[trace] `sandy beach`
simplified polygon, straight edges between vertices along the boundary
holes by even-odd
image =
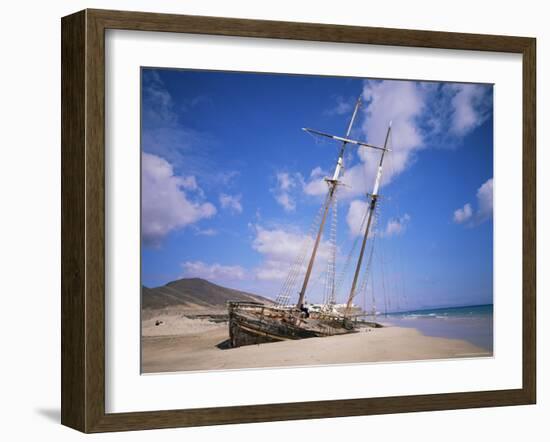
[[[280,367],[391,361],[400,361],[470,357],[483,357],[492,356],[490,352],[463,340],[425,336],[413,328],[397,327],[391,326],[373,329],[367,328],[353,334],[247,346],[236,348],[227,348],[228,330],[227,322],[214,322],[203,318],[187,317],[184,312],[165,311],[144,316],[142,322],[142,373],[155,373],[177,371],[194,371],[270,367]],[[156,325],[157,321],[162,321],[161,325]]]

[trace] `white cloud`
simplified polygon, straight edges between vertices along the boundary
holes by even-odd
[[[182,177],[181,180],[181,185],[184,189],[193,190],[197,190],[198,186],[196,180],[194,176],[190,176],[186,177]]]
[[[355,102],[353,98],[346,99],[341,96],[336,96],[335,98],[336,102],[334,107],[325,111],[325,115],[343,115],[348,114],[352,111]]]
[[[205,229],[196,228],[195,230],[195,234],[199,236],[214,236],[218,234],[218,231],[214,229],[211,228]]]
[[[353,200],[350,204],[346,218],[349,230],[352,237],[364,234],[366,216],[368,208],[368,202],[361,200]],[[401,217],[388,220],[386,227],[379,234],[388,237],[398,235],[404,232],[411,218],[409,214],[406,214]],[[376,227],[375,225],[371,225],[371,233],[368,235],[374,234]]]
[[[234,213],[242,213],[243,210],[241,202],[242,195],[230,195],[222,193],[219,197],[219,200],[222,208],[227,209]]]
[[[193,277],[202,278],[214,282],[224,282],[230,280],[241,280],[245,279],[246,273],[245,269],[240,266],[230,266],[222,265],[217,263],[213,264],[207,264],[201,261],[187,261],[182,264],[185,277]]]
[[[383,146],[390,121],[392,122],[391,148],[392,152],[386,159],[382,180],[382,185],[389,183],[412,163],[414,154],[424,147],[424,138],[417,121],[425,109],[425,92],[415,82],[405,81],[366,81],[362,92],[365,103],[365,118],[361,127],[363,137],[369,142],[376,145]],[[361,161],[347,170],[343,180],[349,187],[344,188],[343,195],[347,194],[352,197],[362,194],[372,189],[381,154],[378,150],[359,148],[358,153]]]
[[[313,196],[326,195],[328,187],[326,182],[323,178],[328,174],[320,167],[316,167],[311,171],[310,176],[308,181],[304,183],[303,189],[305,194]]]
[[[288,173],[283,172],[277,174],[277,179],[278,185],[280,190],[284,191],[288,191],[289,190],[295,185],[293,180]]]
[[[175,175],[171,164],[161,157],[147,153],[142,153],[142,237],[145,244],[150,245],[158,245],[164,236],[174,230],[179,229],[203,219],[212,217],[216,213],[216,209],[210,202],[191,201],[185,190],[194,191],[200,193],[194,177],[183,177]]]
[[[453,219],[455,223],[463,223],[467,221],[472,217],[473,211],[471,206],[470,203],[466,203],[463,207],[458,209],[454,211]]]
[[[209,100],[203,96],[184,98],[180,96],[171,94],[171,89],[167,87],[158,71],[145,68],[143,72],[142,147],[143,151],[162,157],[179,171],[183,171],[190,177],[199,176],[203,187],[210,189],[214,188],[226,190],[232,186],[240,173],[235,170],[224,170],[229,165],[223,162],[215,152],[220,141],[208,132],[199,131],[184,124],[180,117],[181,113]]]
[[[252,243],[252,248],[261,254],[264,258],[262,264],[255,269],[256,278],[260,280],[284,280],[288,274],[291,267],[305,246],[308,251],[313,245],[313,238],[303,234],[290,228],[280,228],[267,229],[258,225],[253,226],[255,233],[255,237]],[[319,269],[324,269],[328,258],[330,249],[328,244],[323,240],[319,246],[315,268],[318,275]]]
[[[490,218],[493,214],[493,177],[484,183],[477,191],[478,213],[479,220],[485,220]]]
[[[361,230],[361,226],[365,218],[367,211],[368,204],[366,201],[358,200],[353,200],[350,204],[346,218],[346,219],[351,236],[355,237],[363,233]]]
[[[270,256],[270,259],[287,261],[297,256],[304,238],[301,234],[288,231],[281,228],[277,228],[270,230],[259,226],[255,226],[256,232],[256,236],[253,241],[252,247],[255,250],[266,256]]]
[[[281,193],[277,195],[276,194],[275,198],[277,202],[278,203],[283,207],[285,211],[290,212],[290,211],[294,211],[296,207],[296,203],[295,202],[288,193]]]
[[[416,161],[418,152],[430,145],[446,147],[455,146],[465,136],[485,121],[490,114],[492,104],[490,87],[483,85],[422,82],[391,80],[365,80],[362,96],[364,103],[362,114],[364,118],[360,128],[353,137],[361,138],[375,145],[383,145],[390,120],[392,123],[392,133],[390,141],[391,152],[386,156],[382,178],[382,186],[391,182]],[[346,169],[342,180],[348,186],[342,188],[340,194],[341,198],[354,198],[372,190],[381,152],[376,150],[365,148],[356,148],[349,146],[348,152],[356,151],[360,161]],[[318,176],[311,177],[304,188],[304,192],[309,195],[320,195],[326,193],[326,186]]]
[[[456,84],[449,86],[455,93],[452,99],[452,103],[453,115],[452,113],[451,131],[458,136],[463,136],[484,122],[488,114],[487,103],[484,99],[487,93],[487,88],[483,86],[474,84]]]
[[[168,125],[174,124],[177,120],[177,116],[173,109],[174,103],[171,95],[167,90],[157,71],[153,70],[145,70],[143,73],[143,98],[145,106],[146,117],[157,124]]]
[[[402,234],[406,230],[407,226],[411,219],[408,213],[399,218],[390,219],[387,224],[383,234],[385,237],[389,237]]]
[[[277,203],[282,206],[285,211],[290,212],[295,210],[296,206],[296,202],[294,194],[296,190],[303,186],[303,179],[301,174],[297,173],[291,174],[287,172],[280,172],[276,174],[276,181],[277,179],[276,187],[271,190]]]
[[[288,269],[285,269],[285,266],[281,262],[273,261],[265,261],[262,266],[256,269],[256,275],[257,279],[264,281],[278,281],[284,279],[288,273]]]
[[[490,178],[478,188],[476,195],[477,203],[477,209],[475,213],[470,203],[466,203],[463,207],[458,209],[454,212],[453,219],[455,223],[464,223],[468,221],[472,222],[468,225],[474,225],[490,219],[493,214],[493,178]]]

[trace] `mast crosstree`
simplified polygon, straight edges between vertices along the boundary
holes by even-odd
[[[349,144],[361,147],[371,148],[382,151],[381,159],[379,165],[374,189],[372,193],[366,232],[363,242],[360,255],[347,305],[350,306],[354,295],[363,255],[372,217],[372,213],[376,205],[377,195],[381,177],[384,154],[388,151],[387,144],[391,127],[391,123],[387,133],[385,142],[383,147],[376,146],[365,142],[356,140],[349,138],[359,109],[361,105],[361,98],[359,97],[357,101],[350,121],[347,129],[345,137],[338,136],[322,132],[308,128],[303,128],[304,131],[312,134],[329,138],[342,143],[339,152],[338,158],[332,178],[324,178],[328,185],[328,189],[327,194],[322,212],[322,217],[310,257],[296,307],[300,309],[303,305],[308,285],[319,247],[328,213],[335,200],[336,187],[341,184],[340,178],[343,171],[343,160],[347,145]]]

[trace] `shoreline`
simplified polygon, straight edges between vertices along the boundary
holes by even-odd
[[[492,352],[494,347],[493,324],[493,317],[458,317],[436,318],[396,318],[390,318],[380,322],[385,326],[409,328],[415,329],[425,336],[442,338],[463,340],[481,348],[488,352]]]
[[[142,323],[142,373],[147,374],[173,372],[227,370],[233,369],[295,367],[341,364],[419,361],[425,360],[480,357],[491,357],[493,353],[464,340],[429,336],[424,335],[417,329],[390,325],[382,328],[368,328],[352,334],[252,345],[235,348],[225,348],[224,344],[228,338],[227,323],[214,323],[204,319],[190,319],[183,314],[158,316],[156,319],[166,321],[160,326],[154,326],[154,318],[145,319]]]

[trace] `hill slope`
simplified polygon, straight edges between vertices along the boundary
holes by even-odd
[[[163,286],[152,288],[148,288],[142,285],[142,308],[147,309],[157,309],[172,306],[182,306],[192,308],[221,308],[225,307],[226,301],[255,301],[270,304],[273,302],[265,297],[220,286],[203,279],[197,278],[187,278],[173,281]]]

